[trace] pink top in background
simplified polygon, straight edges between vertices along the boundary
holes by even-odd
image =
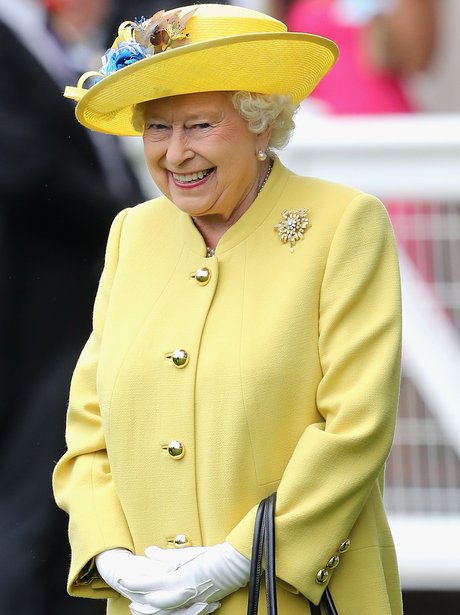
[[[357,24],[340,19],[340,12],[334,8],[334,0],[294,0],[287,12],[285,20],[289,30],[313,33],[332,39],[339,47],[340,55],[336,64],[318,85],[310,97],[324,103],[326,112],[337,114],[378,114],[411,112],[415,110],[404,90],[398,75],[392,72],[374,67],[366,56],[363,35],[365,24]]]

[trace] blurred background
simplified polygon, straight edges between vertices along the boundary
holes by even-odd
[[[385,499],[398,552],[406,615],[437,615],[458,610],[460,603],[460,36],[460,1],[454,0],[243,0],[239,3],[285,20],[292,31],[306,31],[332,38],[340,45],[340,60],[298,112],[293,140],[279,157],[292,170],[349,184],[379,196],[389,210],[399,247],[403,293],[404,326],[402,387],[395,441],[387,467]],[[105,609],[96,601],[68,599],[63,590],[68,561],[66,519],[54,505],[50,488],[51,471],[62,450],[67,393],[71,370],[89,331],[92,300],[101,267],[108,227],[117,210],[158,194],[145,169],[140,139],[91,134],[75,122],[72,102],[62,98],[63,85],[74,83],[76,73],[99,68],[102,52],[110,45],[120,21],[149,16],[159,9],[177,6],[176,2],[109,0],[0,0],[0,39],[3,73],[0,83],[0,349],[0,382],[2,389],[0,483],[0,613],[20,615],[97,614]]]

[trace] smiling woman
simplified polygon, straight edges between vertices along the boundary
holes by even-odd
[[[396,559],[382,499],[383,471],[393,438],[400,374],[400,294],[398,264],[392,229],[384,206],[374,197],[343,185],[296,175],[282,165],[274,151],[286,145],[293,130],[296,108],[333,66],[338,50],[332,41],[305,33],[289,33],[283,23],[259,12],[231,5],[200,4],[155,14],[150,19],[124,22],[99,72],[83,75],[76,87],[66,88],[66,95],[77,100],[76,118],[90,129],[122,135],[142,135],[147,168],[163,196],[123,211],[113,221],[94,311],[94,328],[75,369],[68,408],[67,451],[56,466],[53,478],[57,504],[69,513],[72,558],[67,589],[72,595],[107,598],[109,615],[205,615],[220,608],[223,615],[240,615],[246,608],[254,521],[259,501],[276,490],[278,600],[283,613],[305,615],[329,586],[341,615],[401,615],[401,599]],[[87,77],[96,77],[96,84],[86,89]]]

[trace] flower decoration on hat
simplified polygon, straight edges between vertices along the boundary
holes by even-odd
[[[182,9],[175,9],[167,12],[160,10],[149,19],[142,18],[137,21],[126,21],[121,24],[118,31],[118,35],[111,48],[107,50],[102,59],[101,76],[107,76],[138,61],[148,57],[183,45],[188,42],[188,36],[184,31],[189,19],[196,12],[196,7],[182,14]]]
[[[148,57],[147,49],[135,42],[130,42],[122,41],[118,43],[116,48],[113,47],[108,49],[102,59],[102,67],[99,71],[105,76],[109,75],[144,58]]]
[[[295,244],[298,240],[304,239],[304,234],[310,224],[307,209],[292,209],[290,210],[284,210],[282,214],[282,220],[275,225],[274,230],[278,232],[279,237],[282,243],[290,242],[290,252],[293,253]]]

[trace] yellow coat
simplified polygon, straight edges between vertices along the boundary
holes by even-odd
[[[401,611],[399,579],[393,544],[382,503],[383,469],[392,444],[400,378],[400,282],[393,232],[384,206],[374,197],[334,183],[294,175],[277,160],[267,184],[244,216],[224,234],[213,258],[205,258],[205,244],[189,217],[163,197],[120,212],[113,224],[94,312],[94,329],[79,359],[72,382],[67,423],[68,450],[56,466],[53,479],[57,504],[70,514],[71,565],[68,590],[74,595],[109,598],[109,615],[129,615],[128,602],[97,579],[85,584],[81,572],[98,551],[123,546],[141,555],[147,545],[172,546],[177,535],[193,545],[210,545],[227,540],[249,558],[256,503],[278,489],[276,516],[280,615],[305,615],[309,610],[304,596],[317,603],[328,582],[340,615],[399,615]],[[311,224],[292,254],[273,229],[285,209],[307,208]],[[246,590],[240,590],[223,601],[220,615],[242,615],[246,606]],[[180,369],[170,356],[177,348],[187,351],[187,363]],[[186,453],[172,457],[167,446],[178,440]],[[194,274],[205,266],[211,274],[207,281]],[[335,569],[327,566],[331,559],[338,554],[341,562]]]

